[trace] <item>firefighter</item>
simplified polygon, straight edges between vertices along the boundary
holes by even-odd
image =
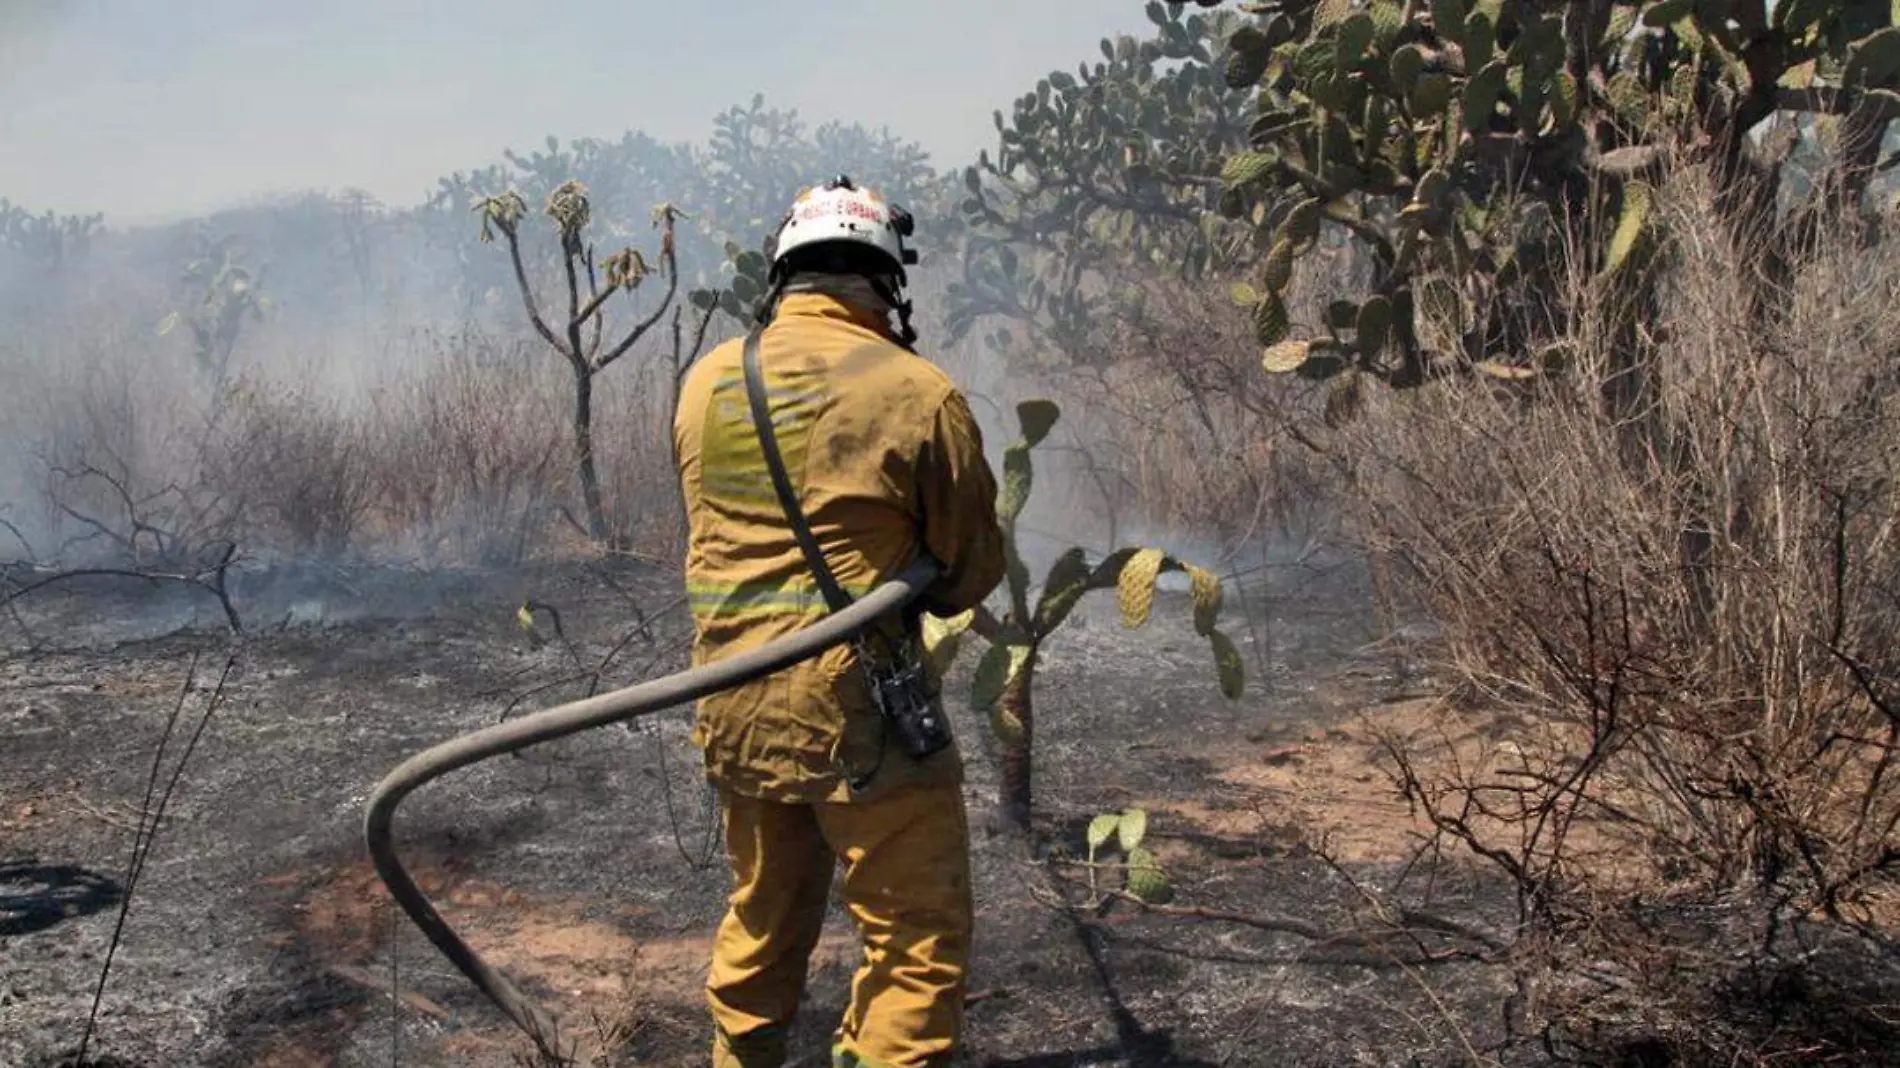
[[[863,595],[926,552],[944,570],[920,600],[920,610],[947,617],[978,605],[1002,579],[1006,561],[995,509],[996,483],[968,402],[945,373],[914,352],[907,286],[909,215],[842,176],[799,195],[778,231],[754,349],[764,408],[789,487],[828,577],[813,570],[773,479],[747,387],[744,338],[728,341],[694,364],[683,383],[673,429],[690,532],[685,564],[698,664],[728,657],[793,632],[829,611],[825,580],[846,598]],[[875,648],[915,649],[915,615],[876,629],[880,642],[841,645],[791,668],[700,701],[693,734],[719,798],[734,888],[716,935],[706,993],[715,1027],[713,1064],[719,1068],[779,1066],[825,915],[834,869],[842,869],[842,899],[859,930],[863,953],[833,1045],[833,1065],[900,1068],[945,1064],[960,1040],[973,917],[962,758],[953,738],[928,755],[913,756],[868,686]],[[922,686],[937,720],[943,720],[937,679]]]

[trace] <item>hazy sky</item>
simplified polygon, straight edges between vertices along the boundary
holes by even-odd
[[[771,105],[796,108],[811,123],[836,118],[883,125],[926,146],[938,167],[959,164],[993,142],[992,114],[1050,70],[1099,59],[1098,39],[1147,27],[1142,0],[580,0],[543,4],[519,0],[0,0],[0,194],[33,210],[106,211],[109,224],[165,217],[260,194],[305,188],[361,187],[398,206],[420,201],[439,175],[499,161],[501,149],[536,147],[546,135],[612,137],[637,128],[664,140],[704,140],[715,114],[762,91]]]

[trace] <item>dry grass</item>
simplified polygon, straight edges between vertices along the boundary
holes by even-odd
[[[430,358],[417,369],[401,373],[371,392],[366,421],[375,428],[383,460],[375,474],[380,508],[374,537],[383,544],[403,546],[418,559],[433,564],[503,564],[529,557],[545,533],[554,502],[568,499],[563,477],[572,478],[563,412],[561,370],[522,340],[505,342],[466,333],[452,337],[430,337],[423,345]]]
[[[568,385],[563,367],[525,345],[466,330],[453,335],[419,334],[396,364],[351,395],[296,376],[251,369],[222,391],[209,393],[174,361],[136,362],[117,353],[94,352],[67,373],[43,376],[45,407],[24,419],[36,500],[10,516],[28,534],[44,563],[106,558],[152,567],[191,556],[209,543],[233,540],[252,558],[385,561],[432,567],[515,565],[545,553],[573,551],[578,496],[567,423]],[[666,418],[670,370],[655,358],[604,378],[597,395],[601,416],[596,438],[618,541],[660,555],[671,549],[678,513]]]

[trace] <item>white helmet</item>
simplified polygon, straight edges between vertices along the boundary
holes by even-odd
[[[888,203],[873,190],[857,187],[848,176],[841,176],[800,193],[781,224],[773,252],[772,275],[781,276],[786,257],[794,251],[829,242],[842,242],[874,249],[889,261],[890,270],[905,285],[905,267],[917,263],[916,251],[905,248],[902,240],[913,233],[913,219],[904,209]]]

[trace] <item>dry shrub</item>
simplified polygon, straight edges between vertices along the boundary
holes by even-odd
[[[220,411],[197,396],[181,369],[160,358],[142,365],[114,357],[130,339],[114,332],[104,344],[60,351],[61,360],[43,362],[31,387],[39,399],[36,410],[19,415],[12,433],[22,443],[12,462],[25,468],[41,490],[36,527],[47,560],[105,561],[163,570],[194,562],[209,547],[236,540],[244,504],[209,484],[206,476],[222,432]]]
[[[1896,459],[1900,444],[1900,316],[1888,296],[1900,283],[1900,253],[1892,242],[1865,249],[1849,235],[1808,251],[1788,319],[1765,333],[1749,321],[1749,252],[1723,240],[1707,186],[1691,173],[1665,189],[1660,203],[1673,257],[1663,308],[1654,440],[1605,417],[1600,392],[1611,354],[1591,345],[1566,379],[1519,389],[1471,379],[1398,395],[1378,392],[1341,441],[1357,475],[1358,522],[1400,563],[1409,592],[1447,624],[1446,668],[1477,701],[1522,723],[1482,767],[1429,767],[1419,754],[1395,750],[1403,787],[1446,835],[1510,875],[1526,930],[1584,969],[1571,977],[1602,1001],[1553,1000],[1545,1010],[1599,1026],[1613,1005],[1682,1055],[1753,1064],[1804,1047],[1811,1062],[1858,1056],[1865,1033],[1818,1035],[1786,1020],[1735,1025],[1734,993],[1708,993],[1743,969],[1757,977],[1787,966],[1781,937],[1807,916],[1882,939],[1891,932],[1893,878],[1900,859],[1900,679]],[[1735,929],[1686,925],[1684,908],[1721,904],[1739,918]],[[1856,1012],[1834,1004],[1827,1012],[1838,1024]],[[1810,960],[1798,970],[1810,983],[1823,974]],[[1592,292],[1581,284],[1573,298],[1587,310]]]
[[[1076,472],[1097,486],[1100,504],[1131,525],[1211,535],[1227,555],[1261,540],[1306,546],[1333,537],[1331,508],[1339,480],[1326,452],[1321,407],[1307,383],[1263,375],[1252,325],[1221,279],[1186,281],[1147,277],[1137,280],[1142,297],[1134,313],[1105,320],[1091,338],[1088,358],[1062,371],[1058,389],[1074,398],[1072,420],[1089,462]],[[1340,284],[1339,260],[1316,256],[1297,280],[1290,300],[1296,316],[1317,320],[1318,294]]]
[[[449,338],[430,335],[421,342],[422,356],[372,393],[366,417],[377,442],[378,461],[373,472],[377,503],[375,523],[383,543],[403,547],[430,564],[510,565],[526,559],[545,539],[557,503],[569,497],[571,447],[563,402],[564,370],[522,340],[502,342],[468,330]]]
[[[628,360],[629,364],[602,376],[596,387],[597,412],[595,438],[608,510],[610,543],[649,558],[677,559],[683,548],[683,505],[673,453],[672,432],[675,397],[672,365],[661,359]]]
[[[375,502],[370,434],[360,418],[353,418],[333,399],[313,396],[307,387],[241,384],[230,400],[229,427],[206,478],[229,499],[245,502],[245,538],[292,557],[337,561],[349,554],[360,525]]]
[[[311,399],[303,389],[247,393],[245,433],[237,435],[242,464],[231,469],[230,480],[257,484],[245,494],[278,522],[252,527],[252,535],[294,554],[333,553],[361,525],[354,549],[359,556],[408,557],[433,566],[515,566],[540,553],[566,551],[581,528],[575,508],[577,489],[570,422],[571,385],[566,368],[523,339],[504,341],[468,330],[452,336],[425,335],[411,358],[370,391],[367,404],[353,412]],[[595,448],[609,505],[611,543],[656,556],[669,547],[680,513],[670,448],[671,369],[654,360],[631,361],[596,384]]]
[[[430,566],[514,566],[540,553],[573,550],[577,488],[570,423],[571,385],[566,368],[523,340],[505,341],[466,328],[452,335],[419,334],[397,350],[390,367],[355,393],[318,381],[309,369],[255,368],[215,395],[175,361],[135,359],[142,337],[123,338],[44,371],[32,420],[10,417],[3,429],[32,459],[20,464],[40,491],[36,509],[9,508],[8,521],[53,548],[46,561],[166,567],[194,559],[208,544],[234,542],[252,559],[412,562]],[[613,514],[615,543],[661,557],[673,550],[680,512],[670,446],[671,368],[661,360],[629,361],[597,386],[596,448]]]
[[[403,373],[375,393],[369,418],[379,441],[376,520],[385,542],[406,545],[429,561],[512,566],[540,552],[561,552],[583,533],[571,422],[573,387],[569,369],[531,339],[500,340],[467,330],[452,338],[429,338],[421,370]],[[593,440],[608,511],[610,545],[653,558],[665,557],[672,549],[681,510],[671,449],[672,367],[654,344],[644,345],[595,382]]]

